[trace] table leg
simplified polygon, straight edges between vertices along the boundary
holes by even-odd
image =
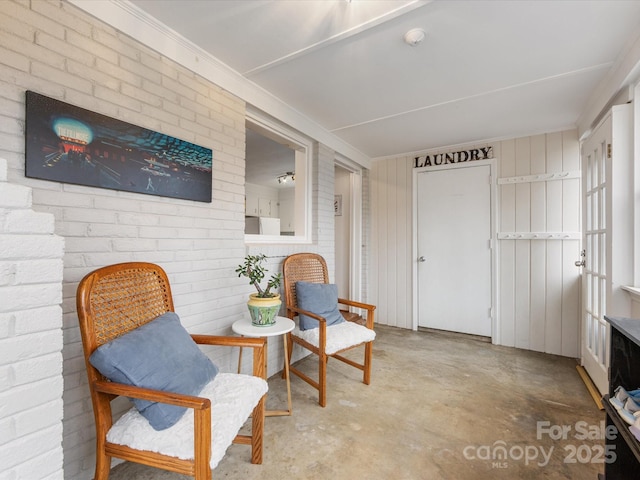
[[[291,393],[289,371],[289,356],[287,338],[287,334],[283,335],[284,343],[285,376],[286,380],[287,390],[287,396],[288,410],[277,410],[265,411],[265,416],[292,416],[292,406]],[[266,360],[265,362],[265,368],[266,366]]]
[[[289,357],[287,336],[286,333],[283,337],[284,350],[285,374],[287,389],[288,410],[288,414],[291,415],[292,413],[292,408],[291,391],[290,382],[289,361]]]

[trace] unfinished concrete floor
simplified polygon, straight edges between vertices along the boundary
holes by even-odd
[[[596,479],[603,467],[601,423],[604,419],[577,373],[573,359],[496,346],[473,338],[437,332],[415,332],[378,325],[371,386],[362,385],[360,372],[335,360],[330,360],[328,370],[328,406],[322,409],[317,403],[317,392],[298,378],[292,376],[293,415],[289,417],[271,417],[265,419],[264,460],[262,465],[250,465],[250,448],[234,444],[213,473],[213,479],[328,479],[405,480],[558,479]],[[174,480],[191,478],[125,462],[112,470],[111,480]],[[271,379],[267,408],[286,408],[286,386],[278,375]],[[316,363],[307,358],[299,363],[304,370],[313,371]],[[494,459],[492,455],[503,452],[503,457]]]

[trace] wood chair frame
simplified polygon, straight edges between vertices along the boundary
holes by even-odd
[[[318,390],[319,394],[319,403],[322,407],[326,407],[327,397],[327,363],[330,356],[363,371],[363,384],[370,385],[373,341],[364,342],[364,357],[363,362],[359,363],[340,355],[346,351],[361,346],[363,342],[329,355],[326,351],[327,328],[326,319],[311,312],[301,309],[297,306],[296,281],[302,281],[320,283],[329,283],[329,276],[326,262],[322,256],[312,253],[299,253],[288,256],[283,263],[283,285],[287,312],[287,316],[292,319],[302,313],[319,321],[319,343],[317,347],[290,332],[288,336],[290,359],[294,342],[307,349],[318,356],[318,381],[313,379],[290,364],[290,371]],[[374,313],[376,306],[338,297],[338,305],[366,310],[365,318],[348,310],[340,310],[346,320],[361,324],[373,331],[374,325]]]
[[[90,356],[96,348],[174,309],[170,285],[165,271],[157,265],[143,262],[129,262],[104,267],[90,273],[82,279],[78,287],[76,300],[85,360],[96,428],[96,457],[95,480],[108,480],[111,464],[111,456],[195,477],[196,480],[209,480],[213,477],[210,466],[211,448],[211,403],[209,399],[163,391],[141,388],[109,381],[94,368],[89,361]],[[111,402],[119,396],[137,398],[190,408],[194,410],[194,459],[186,460],[148,451],[143,451],[108,442],[106,436],[113,423]],[[247,347],[253,349],[253,375],[265,378],[265,339],[201,335],[191,335],[195,342],[200,344],[234,347]],[[234,443],[252,445],[251,463],[262,464],[265,399],[264,395],[252,412],[251,435],[236,435]]]

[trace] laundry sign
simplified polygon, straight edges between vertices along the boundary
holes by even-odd
[[[414,157],[414,168],[426,167],[460,163],[479,160],[483,160],[493,158],[493,146],[479,148],[461,151]]]

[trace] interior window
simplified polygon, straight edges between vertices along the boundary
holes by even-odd
[[[249,116],[246,121],[245,217],[245,240],[249,243],[297,243],[309,241],[310,228],[308,226],[310,218],[309,211],[310,201],[308,197],[310,190],[309,166],[311,151],[311,144],[307,139],[284,127],[255,114]]]

